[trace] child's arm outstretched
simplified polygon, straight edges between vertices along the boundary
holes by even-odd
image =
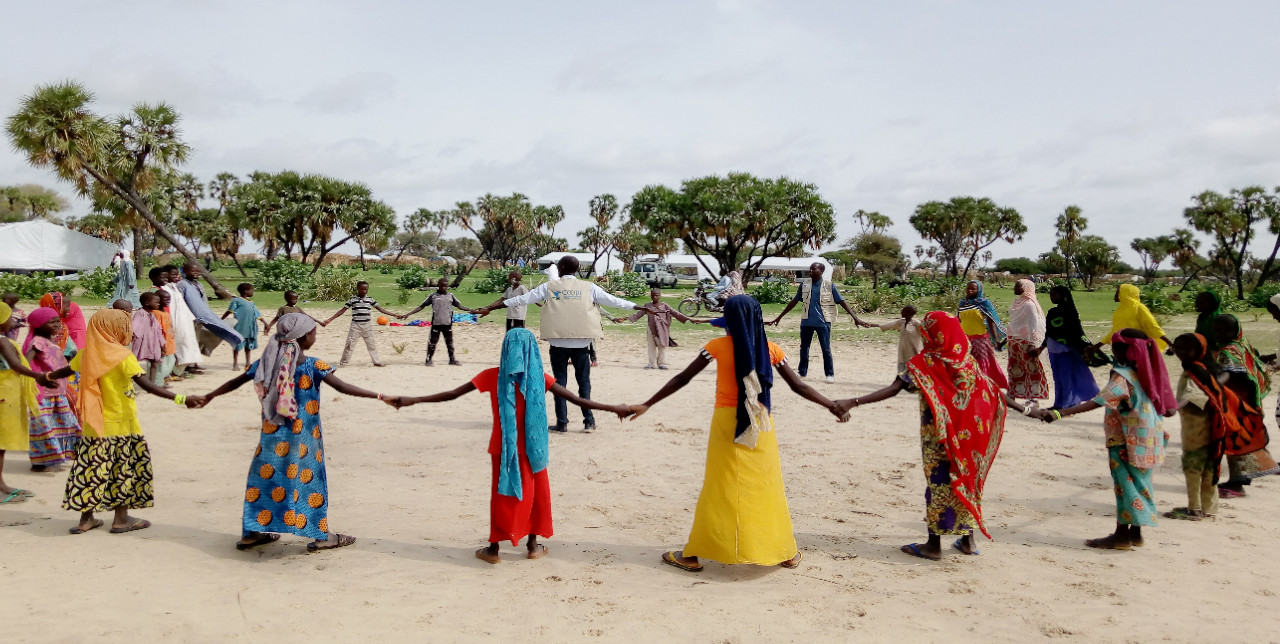
[[[57,386],[52,381],[52,375],[59,372],[42,373],[28,368],[22,365],[21,357],[17,348],[10,342],[0,340],[0,356],[7,362],[11,369],[20,375],[32,378],[39,384],[48,388]],[[62,371],[70,372],[70,367],[65,367]]]
[[[165,399],[174,401],[188,408],[199,408],[208,403],[205,397],[197,395],[186,395],[176,394],[171,391],[155,385],[150,377],[145,373],[134,375],[132,379],[135,385],[148,393]]]
[[[397,409],[421,403],[434,403],[451,401],[477,389],[472,382],[468,381],[455,389],[419,397],[406,396],[384,397],[383,401]]]
[[[320,322],[321,326],[325,326],[345,313],[348,309],[348,307],[344,306],[331,316],[331,317],[324,321]]]
[[[206,405],[217,397],[233,391],[252,380],[253,376],[246,372],[237,375],[202,397],[204,401],[204,405]]]

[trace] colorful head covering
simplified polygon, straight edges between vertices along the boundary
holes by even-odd
[[[80,350],[80,375],[79,414],[84,426],[91,428],[100,438],[104,435],[104,415],[100,379],[132,356],[129,346],[132,339],[132,328],[130,314],[114,309],[105,309],[97,312],[90,318],[84,345]]]
[[[66,350],[69,338],[76,349],[82,349],[86,341],[86,323],[80,307],[61,292],[53,292],[43,295],[39,306],[53,308],[58,312],[63,324],[63,331],[53,339],[62,349]]]
[[[982,371],[969,351],[969,341],[957,317],[935,310],[922,319],[923,351],[907,362],[907,371],[932,412],[935,423],[946,431],[945,449],[951,465],[951,486],[956,496],[971,513],[983,534],[991,538],[984,525],[979,501],[985,480],[1001,443],[1007,410],[999,389]]]
[[[1265,431],[1255,431],[1255,425],[1260,423],[1246,422],[1251,417],[1261,418],[1261,411],[1244,400],[1218,380],[1210,363],[1206,361],[1209,353],[1207,340],[1202,334],[1195,333],[1181,335],[1179,339],[1190,338],[1188,343],[1196,349],[1182,364],[1188,382],[1202,391],[1209,401],[1204,411],[1208,414],[1210,434],[1210,462],[1213,467],[1215,484],[1219,478],[1221,461],[1224,453],[1235,455],[1247,454],[1265,447],[1267,440]]]
[[[6,303],[0,302],[0,325],[2,325],[9,320],[13,313],[12,308]]]
[[[771,391],[774,381],[774,373],[760,305],[754,298],[746,295],[738,295],[727,299],[724,308],[725,327],[733,342],[735,377],[738,387],[734,442],[754,449],[758,432],[770,430]]]
[[[1130,338],[1117,331],[1111,338],[1112,347],[1118,344],[1128,347],[1127,356],[1132,369],[1135,373],[1140,387],[1153,404],[1157,413],[1162,414],[1177,408],[1177,401],[1172,390],[1163,358],[1156,341],[1150,338]]]
[[[524,407],[525,448],[531,471],[536,473],[546,469],[549,458],[544,369],[536,338],[528,329],[514,328],[503,339],[499,370],[497,392],[499,419],[501,431],[501,449],[499,465],[498,494],[522,499],[522,483],[520,470],[519,435],[517,412],[517,390],[523,399]]]
[[[1215,291],[1204,291],[1196,297],[1205,296],[1212,298],[1213,303],[1210,311],[1198,313],[1195,329],[1195,333],[1207,338],[1212,337],[1213,333],[1213,321],[1217,316],[1222,314],[1222,307],[1221,298]]]
[[[1262,402],[1271,390],[1271,379],[1269,370],[1256,350],[1244,336],[1242,326],[1236,316],[1231,314],[1223,314],[1217,317],[1221,324],[1228,325],[1228,329],[1234,340],[1225,344],[1210,343],[1218,353],[1218,362],[1225,366],[1234,367],[1244,373],[1253,384],[1256,390],[1256,399],[1249,402],[1261,408]]]
[[[742,280],[741,273],[737,269],[729,272],[727,276],[730,278],[730,285],[723,293],[726,298],[746,293]]]
[[[967,284],[976,286],[976,295],[971,298],[966,295],[959,303],[958,312],[974,309],[980,311],[986,321],[988,333],[993,343],[998,347],[1007,340],[1007,332],[999,317],[998,313],[992,301],[985,297],[983,284],[975,279]]]
[[[33,411],[38,408],[37,387],[35,380],[27,377],[19,377],[17,381],[20,391],[20,395],[27,405],[27,409]],[[8,321],[13,314],[12,307],[0,301],[0,326]],[[19,352],[18,358],[22,367],[30,369],[30,365],[23,352]],[[0,369],[10,369],[10,364],[0,356]],[[9,338],[0,336],[0,341],[13,343],[16,349],[17,343]]]
[[[1113,326],[1111,332],[1102,342],[1109,343],[1114,335],[1127,328],[1131,328],[1142,331],[1156,342],[1158,348],[1162,351],[1167,348],[1162,338],[1165,333],[1148,308],[1140,301],[1141,292],[1138,287],[1132,284],[1121,284],[1118,289],[1119,304],[1113,314]]]
[[[296,371],[302,352],[297,340],[311,332],[316,326],[316,321],[306,314],[289,313],[280,317],[273,335],[265,347],[254,375],[254,385],[261,402],[264,419],[276,425],[285,425],[298,417],[298,407],[295,393]]]
[[[1046,321],[1045,314],[1036,296],[1036,285],[1031,279],[1021,279],[1016,283],[1022,287],[1022,295],[1017,296],[1011,305],[1009,331],[1011,335],[1021,340],[1027,341],[1038,347],[1044,343],[1046,331]]]
[[[27,321],[29,328],[27,337],[22,348],[24,353],[29,349],[36,335],[36,330],[44,325],[53,319],[58,319],[61,317],[58,311],[49,307],[41,307],[36,309],[27,317]]]

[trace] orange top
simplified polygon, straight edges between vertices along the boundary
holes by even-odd
[[[707,360],[715,360],[717,364],[717,377],[715,407],[737,408],[738,385],[735,375],[735,366],[732,337],[724,336],[709,341],[703,348],[702,355]],[[776,366],[784,363],[786,358],[785,354],[779,346],[770,341],[768,344],[771,363]]]
[[[176,340],[173,331],[171,316],[168,312],[160,310],[150,311],[157,319],[161,326],[165,340],[163,355],[168,356],[176,353]]]

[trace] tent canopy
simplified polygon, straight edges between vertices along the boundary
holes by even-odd
[[[85,271],[109,265],[119,247],[115,244],[45,221],[29,221],[0,224],[0,239],[5,240],[0,246],[0,270],[19,271]]]
[[[595,256],[590,253],[551,252],[537,259],[538,267],[543,270],[558,262],[563,256],[572,255],[578,259],[583,271],[595,260]],[[600,257],[595,263],[595,274],[603,276],[610,270],[624,270],[620,260],[610,253]]]

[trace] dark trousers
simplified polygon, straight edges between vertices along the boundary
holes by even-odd
[[[566,386],[568,377],[568,366],[572,362],[578,387],[578,395],[585,399],[590,399],[591,390],[590,375],[591,368],[588,348],[567,348],[551,346],[549,352],[552,371],[556,382],[562,386]],[[568,422],[567,413],[567,401],[559,397],[555,397],[556,427],[567,427]],[[582,409],[584,422],[594,425],[594,417],[591,409]]]
[[[450,361],[455,361],[455,352],[453,342],[451,325],[432,325],[430,329],[429,343],[427,353],[427,360],[429,361],[433,358],[439,338],[443,335]]]
[[[824,371],[826,376],[834,376],[834,370],[833,359],[830,346],[830,324],[825,324],[821,326],[801,326],[801,357],[798,372],[802,377],[807,375],[809,360],[809,353],[813,335],[817,333],[824,364]]]
[[[509,331],[514,328],[525,328],[525,320],[519,319],[506,319],[506,331]]]

